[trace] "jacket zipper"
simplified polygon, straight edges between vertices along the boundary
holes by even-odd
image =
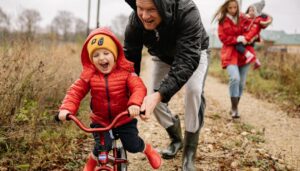
[[[108,75],[104,75],[106,76],[103,78],[105,78],[105,82],[106,86],[105,85],[106,90],[106,94],[108,103],[108,110],[110,122],[112,118],[111,109],[110,98],[109,94],[108,81]]]
[[[160,39],[160,36],[158,30],[156,29],[154,29],[155,34],[156,38],[157,43]]]

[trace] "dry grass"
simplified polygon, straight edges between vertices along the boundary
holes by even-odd
[[[257,96],[258,98],[265,99],[272,102],[276,102],[283,107],[282,108],[288,112],[289,116],[294,117],[300,117],[300,79],[299,75],[300,71],[300,65],[298,65],[300,61],[300,57],[296,55],[270,53],[269,53],[262,50],[258,51],[257,55],[260,60],[262,64],[261,69],[254,71],[250,71],[248,75],[247,80],[246,90]],[[220,62],[219,51],[213,51],[211,57],[212,55],[212,61],[210,67],[210,74],[214,76],[219,77],[224,83],[228,83],[228,76],[226,71],[221,68]]]
[[[258,77],[264,81],[257,81],[260,83],[255,87],[249,88],[249,91],[255,94],[260,97],[264,97],[266,93],[268,99],[272,99],[273,98],[277,100],[285,110],[287,110],[290,116],[295,117],[300,117],[300,79],[299,75],[300,71],[300,56],[283,53],[268,53],[263,51],[259,51],[258,55],[263,64],[261,68],[258,72],[251,72],[250,76],[254,78],[254,77]],[[266,87],[265,89],[259,89],[259,86]],[[255,89],[262,90],[257,92]],[[253,82],[255,85],[255,80]]]
[[[76,77],[77,78],[81,69],[79,57],[80,48],[81,47],[69,44],[62,45],[52,44],[43,44],[43,42],[27,42],[20,40],[19,41],[10,43],[9,46],[1,48],[1,54],[3,54],[0,60],[1,69],[0,72],[1,87],[4,87],[0,90],[1,98],[5,100],[0,101],[1,111],[0,116],[12,116],[19,111],[23,98],[27,99],[38,100],[44,105],[48,99],[56,99],[56,98],[63,95],[66,89]]]
[[[79,75],[81,68],[80,59],[81,45],[73,44],[64,44],[53,42],[29,42],[21,39],[8,42],[0,47],[0,52],[1,56],[0,61],[0,87],[1,85],[0,93],[1,97],[0,106],[0,167],[0,171],[5,168],[9,170],[28,169],[37,169],[42,166],[46,169],[50,164],[46,161],[53,160],[63,162],[64,158],[59,160],[59,153],[64,153],[61,150],[64,144],[70,144],[73,134],[78,134],[76,131],[70,132],[63,131],[52,122],[53,116],[65,94],[66,90]],[[69,148],[65,147],[66,151]]]

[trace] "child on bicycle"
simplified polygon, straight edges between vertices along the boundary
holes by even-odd
[[[142,81],[134,72],[133,64],[126,59],[121,44],[110,30],[106,28],[98,28],[91,32],[84,43],[81,54],[81,58],[83,69],[79,79],[70,87],[64,99],[58,116],[60,120],[65,120],[67,114],[75,115],[79,107],[81,101],[90,90],[91,97],[91,108],[92,112],[90,117],[92,121],[91,127],[105,127],[120,113],[127,110],[131,117],[124,117],[116,126],[112,131],[114,136],[119,137],[125,149],[130,153],[144,152],[151,166],[155,169],[159,168],[161,164],[161,159],[159,154],[154,150],[150,144],[145,144],[143,140],[138,136],[137,121],[134,117],[140,114],[140,107],[146,94],[146,88]],[[106,147],[101,147],[99,138],[99,134],[94,133],[95,145],[93,151],[90,155],[84,169],[85,171],[92,170],[97,166],[96,156],[98,156],[99,150],[103,148],[110,151],[112,141],[108,131],[104,136]]]
[[[253,3],[255,4],[250,5],[246,11],[245,19],[242,23],[243,29],[244,34],[238,38],[240,42],[247,42],[247,45],[253,46],[255,41],[259,40],[260,36],[259,36],[261,29],[265,29],[266,27],[272,23],[272,17],[269,16],[263,13],[262,12],[262,8],[263,9],[265,5],[265,1],[261,0],[261,2]],[[252,48],[246,49],[248,48],[243,45],[243,43],[238,43],[236,46],[237,51],[242,54],[246,57],[246,63],[249,63],[255,60],[254,69],[260,68],[261,64],[258,58],[256,58],[255,53],[256,52],[249,50]]]

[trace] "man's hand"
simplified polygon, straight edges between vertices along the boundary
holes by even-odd
[[[128,107],[128,110],[131,117],[133,118],[140,114],[140,107],[136,105],[132,105]]]
[[[58,115],[59,120],[63,121],[67,120],[66,119],[67,114],[69,114],[71,113],[67,110],[61,110]]]
[[[152,94],[145,97],[143,103],[141,107],[141,111],[145,111],[145,115],[142,115],[140,116],[142,120],[146,121],[146,120],[150,119],[150,116],[153,112],[156,106],[161,100],[162,97],[161,96],[159,92],[156,92]]]

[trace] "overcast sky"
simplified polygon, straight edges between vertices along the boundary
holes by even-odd
[[[4,12],[10,16],[13,20],[15,22],[18,15],[23,9],[35,9],[40,12],[42,19],[40,23],[41,27],[45,27],[51,23],[52,19],[56,16],[58,11],[63,10],[71,12],[77,17],[87,21],[87,0],[0,0],[0,6]],[[283,30],[289,33],[300,33],[300,0],[266,0],[266,5],[263,11],[273,16],[274,20],[273,24],[267,30]],[[100,22],[101,26],[108,26],[114,18],[120,14],[129,15],[131,11],[130,7],[125,2],[125,0],[101,0]],[[205,27],[208,31],[215,26],[211,24],[211,20],[214,13],[225,0],[194,0],[198,7]],[[91,28],[95,27],[96,23],[96,16],[97,0],[91,0],[91,5],[92,9],[91,14]],[[242,5],[242,12],[251,4],[261,0],[243,0]]]

